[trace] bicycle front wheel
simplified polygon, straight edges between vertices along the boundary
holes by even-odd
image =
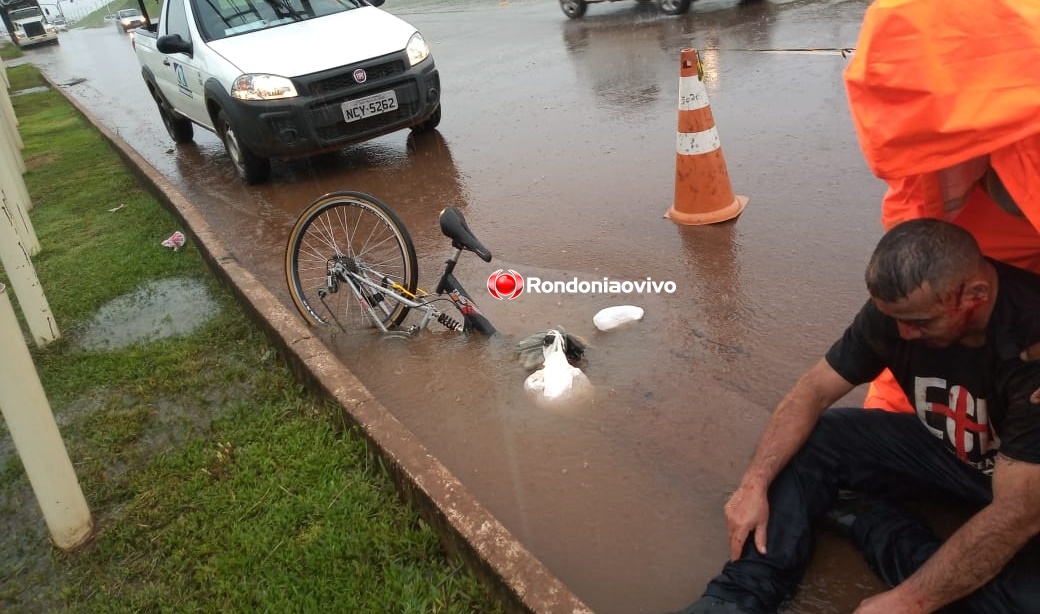
[[[289,236],[285,258],[285,272],[290,294],[295,305],[302,315],[311,322],[324,325],[336,323],[343,329],[372,323],[347,281],[349,277],[366,279],[387,290],[396,283],[412,295],[417,287],[417,258],[412,241],[404,225],[388,206],[371,196],[360,192],[338,191],[319,197],[301,212]],[[384,327],[389,328],[402,323],[409,309],[388,292],[360,284],[364,303],[372,307]]]

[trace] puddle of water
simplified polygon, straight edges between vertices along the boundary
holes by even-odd
[[[137,343],[144,343],[167,337],[189,334],[214,316],[220,308],[201,282],[187,278],[171,278],[150,282],[130,293],[111,301],[102,307],[78,339],[77,347],[89,350],[119,349]]]

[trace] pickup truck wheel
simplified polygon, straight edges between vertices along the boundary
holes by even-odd
[[[240,178],[247,184],[254,184],[263,182],[268,178],[270,171],[270,161],[266,158],[255,155],[245,146],[240,143],[233,126],[224,112],[220,111],[217,118],[217,127],[226,150]]]
[[[432,115],[422,123],[413,128],[413,132],[420,133],[426,133],[435,130],[439,124],[441,119],[441,107],[439,104],[438,106]]]
[[[162,120],[172,140],[178,144],[189,142],[193,140],[193,125],[191,121],[178,115],[165,103],[156,95],[155,100]]]
[[[562,11],[568,18],[577,19],[583,17],[587,9],[587,2],[584,0],[559,0]]]
[[[679,15],[687,13],[690,7],[692,0],[660,0],[660,7],[662,12],[668,15]]]

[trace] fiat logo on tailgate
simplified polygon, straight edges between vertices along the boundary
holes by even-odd
[[[364,69],[360,68],[353,71],[353,76],[356,82],[360,84],[366,82],[367,78],[367,75]]]

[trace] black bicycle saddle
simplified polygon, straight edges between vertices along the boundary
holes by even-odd
[[[454,205],[443,208],[439,216],[440,226],[443,233],[452,240],[453,247],[471,251],[486,262],[491,262],[492,254],[473,234],[469,228],[462,213]]]

